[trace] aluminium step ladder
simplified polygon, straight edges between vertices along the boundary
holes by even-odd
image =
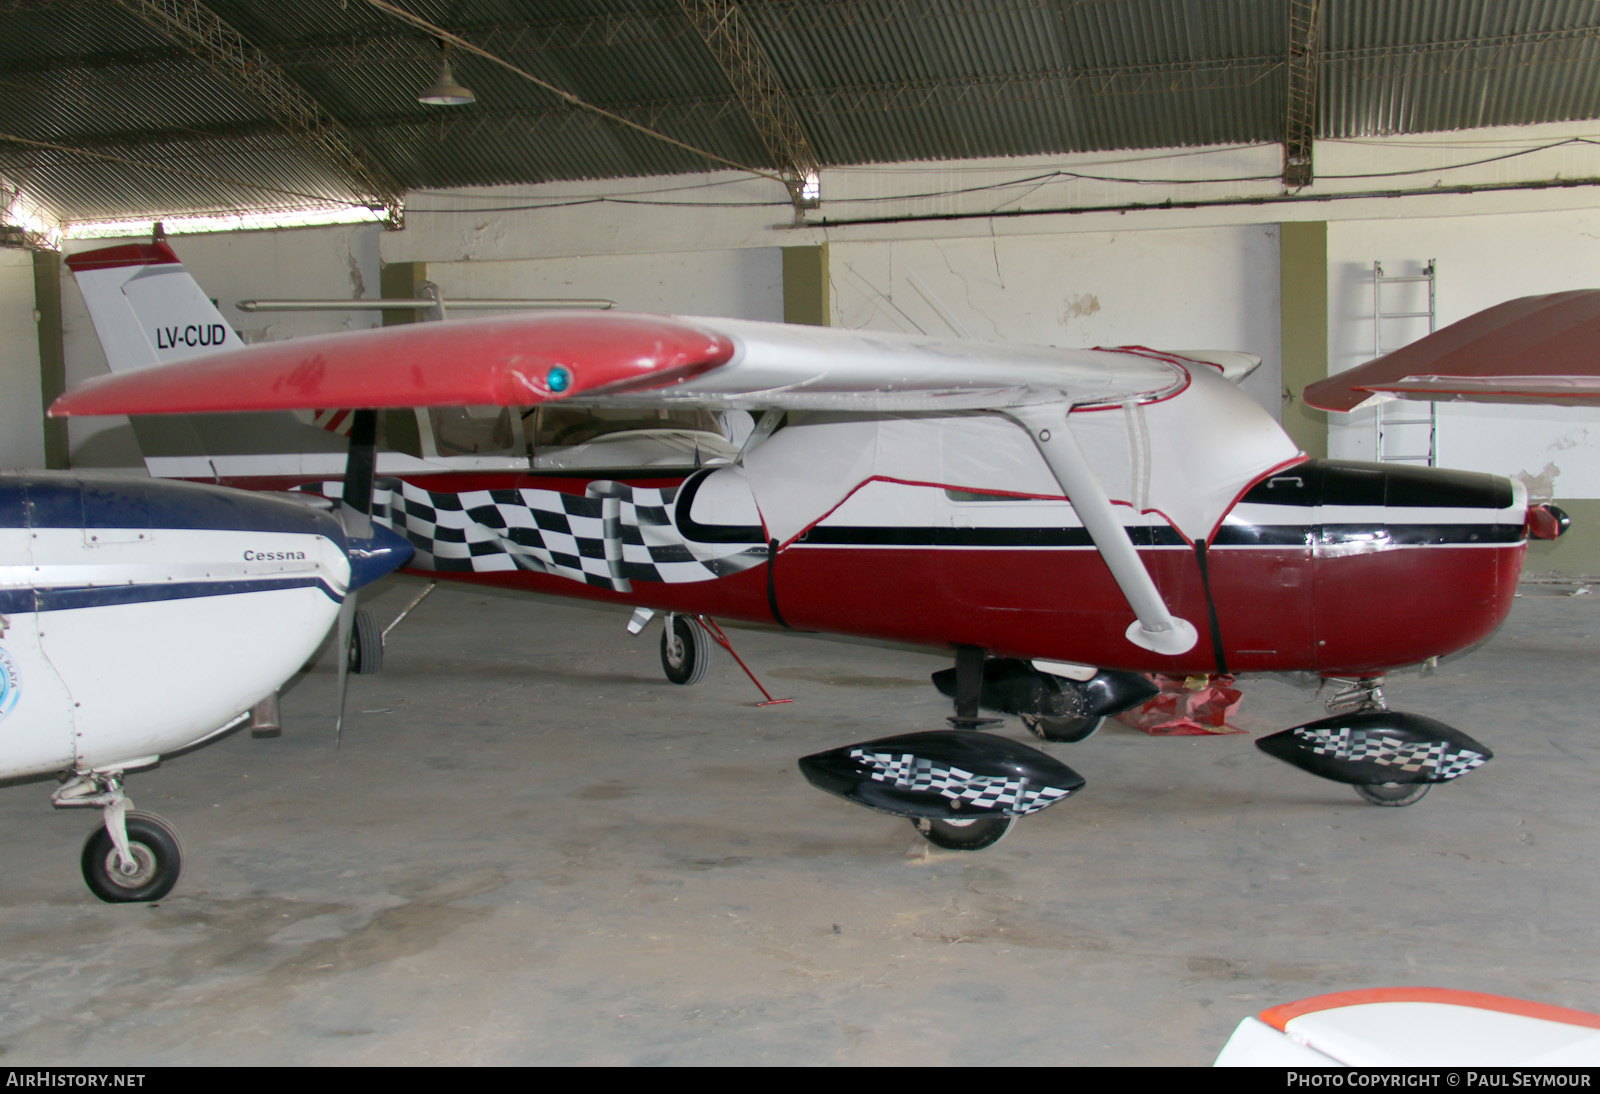
[[[1386,275],[1380,262],[1373,262],[1373,358],[1397,349],[1421,336],[1401,337],[1397,327],[1414,329],[1419,320],[1427,320],[1427,334],[1436,330],[1436,260],[1430,259],[1419,275]],[[1389,400],[1378,405],[1375,416],[1375,457],[1378,461],[1436,466],[1438,426],[1437,404],[1430,402],[1421,405],[1405,400]],[[1384,292],[1386,286],[1426,284],[1426,311],[1411,307],[1413,294],[1403,301],[1397,301],[1396,294]],[[1386,340],[1386,333],[1397,340]]]

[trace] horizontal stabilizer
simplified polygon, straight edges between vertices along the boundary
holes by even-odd
[[[1254,373],[1261,363],[1261,358],[1257,355],[1240,351],[1200,350],[1174,351],[1174,356],[1211,365],[1219,370],[1225,378],[1234,383],[1240,383]]]

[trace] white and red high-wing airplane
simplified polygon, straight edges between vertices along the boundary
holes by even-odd
[[[412,552],[393,531],[298,501],[218,487],[122,477],[38,473],[0,475],[0,780],[25,780],[54,775],[63,781],[51,798],[57,806],[99,806],[105,823],[92,833],[81,854],[84,878],[97,897],[110,902],[150,901],[165,895],[178,879],[182,859],[176,834],[158,816],[130,811],[123,776],[239,725],[315,652],[338,617],[347,628],[355,589],[401,565]]]
[[[511,421],[544,407],[748,410],[760,419],[736,460],[725,466],[583,475],[519,468],[411,474],[380,481],[374,512],[413,543],[415,572],[667,611],[664,660],[690,678],[700,615],[908,642],[955,652],[956,728],[862,743],[802,760],[812,782],[875,809],[906,816],[941,846],[984,847],[1020,816],[1062,799],[1083,781],[1052,756],[973,730],[980,707],[1020,714],[1041,737],[1070,740],[1152,693],[1140,673],[1302,671],[1355,680],[1353,710],[1262,739],[1263,750],[1386,804],[1403,804],[1488,760],[1485,746],[1433,720],[1383,709],[1383,673],[1469,646],[1492,632],[1510,608],[1531,518],[1521,485],[1489,475],[1306,459],[1275,422],[1228,379],[1254,360],[1239,354],[1022,347],[728,320],[603,313],[548,313],[334,335],[224,351],[89,381],[57,401],[53,414],[158,414],[360,408],[370,434],[379,408],[503,407]],[[72,256],[89,305],[104,342],[130,342],[142,354],[221,320],[197,289],[157,316],[142,283],[193,284],[161,242]],[[334,485],[306,474],[239,481],[252,488],[327,490]]]
[[[1600,1060],[1600,1014],[1484,993],[1425,987],[1397,987],[1338,992],[1274,1006],[1241,1021],[1215,1062],[1215,1066],[1255,1066],[1285,1068],[1363,1067],[1368,1068],[1593,1068]],[[1523,1075],[1522,1080],[1531,1086],[1535,1077]]]

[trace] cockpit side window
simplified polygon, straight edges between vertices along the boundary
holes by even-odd
[[[723,434],[716,412],[693,409],[608,409],[543,406],[536,409],[531,435],[535,451],[548,447],[579,445],[609,434],[645,430],[679,430]]]
[[[427,410],[437,451],[440,456],[527,456],[525,449],[520,451],[511,417],[517,408],[491,407],[434,407]]]

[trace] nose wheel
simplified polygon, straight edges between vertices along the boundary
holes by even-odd
[[[65,781],[52,795],[52,804],[58,808],[101,807],[104,822],[91,833],[84,845],[80,862],[85,882],[98,899],[110,903],[155,902],[169,893],[176,884],[182,867],[182,846],[174,829],[158,816],[133,810],[122,786],[123,771],[80,772]]]
[[[173,889],[181,871],[181,847],[176,832],[161,818],[149,813],[128,812],[123,819],[126,833],[126,852],[119,849],[113,836],[103,824],[90,835],[83,848],[81,863],[84,880],[95,896],[108,903],[150,902],[161,899]]]
[[[1354,784],[1353,788],[1356,794],[1370,804],[1389,807],[1401,807],[1411,805],[1419,800],[1425,795],[1432,783],[1413,783]]]

